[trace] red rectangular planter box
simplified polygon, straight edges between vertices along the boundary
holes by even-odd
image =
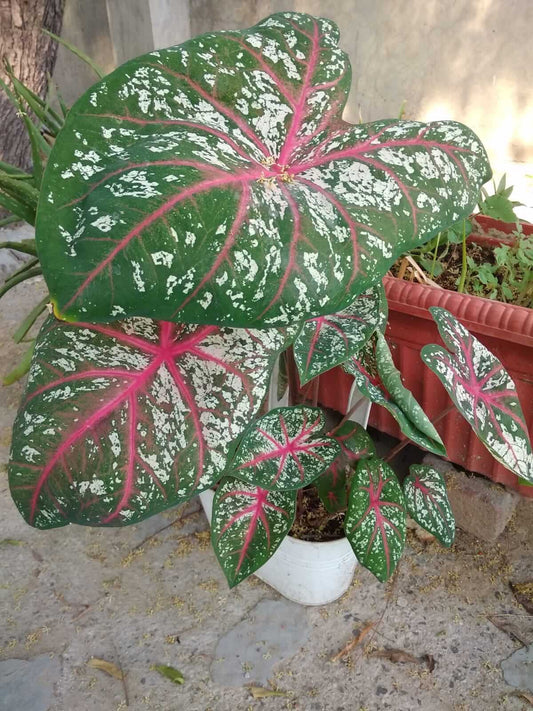
[[[389,321],[386,334],[396,365],[402,374],[405,386],[412,391],[431,421],[452,404],[438,378],[422,363],[420,349],[428,343],[441,343],[437,328],[428,310],[432,306],[440,306],[450,311],[488,348],[499,358],[514,380],[531,437],[533,438],[533,310],[522,307],[406,281],[385,276],[384,281],[389,307]],[[526,496],[533,497],[533,487],[520,485],[516,476],[497,462],[475,435],[462,416],[454,410],[436,425],[446,447],[449,460],[468,470],[480,473],[495,481],[512,487]],[[321,377],[318,400],[324,405],[345,412],[349,392],[353,379],[339,368]],[[369,424],[380,430],[398,438],[402,436],[397,423],[384,408],[372,406]]]

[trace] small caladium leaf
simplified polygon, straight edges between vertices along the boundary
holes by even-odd
[[[373,456],[376,452],[374,442],[364,427],[357,422],[347,421],[339,428],[329,433],[340,445],[343,456],[351,463]]]
[[[318,495],[327,511],[332,514],[345,510],[347,506],[347,482],[348,466],[344,458],[338,456],[326,471],[314,482]]]
[[[445,454],[445,448],[439,435],[410,391],[403,386],[400,373],[395,367],[390,350],[383,335],[378,330],[361,352],[344,363],[343,368],[354,377],[359,391],[373,402],[386,408],[395,418],[404,434],[417,444],[432,452],[441,455]]]
[[[391,468],[383,461],[376,458],[372,458],[359,461],[350,489],[349,504],[344,526],[347,537],[359,562],[368,569],[382,582],[388,580],[394,571],[404,548],[406,533],[406,519],[404,499],[400,484]]]
[[[324,372],[342,363],[359,351],[382,321],[381,302],[385,299],[384,288],[380,285],[361,294],[345,309],[341,312],[318,317],[305,322],[293,345],[294,355],[302,385]]]
[[[74,523],[89,525],[121,525],[133,523],[185,500],[214,484],[223,473],[231,442],[238,437],[258,410],[265,395],[271,367],[285,344],[285,334],[276,329],[252,331],[181,325],[135,318],[107,326],[88,324],[68,325],[49,317],[38,336],[25,397],[14,426],[9,477],[12,495],[21,513],[31,525],[44,529]]]
[[[404,479],[403,488],[407,511],[410,515],[420,526],[433,535],[446,547],[452,546],[455,536],[455,521],[446,490],[446,486],[442,475],[433,468],[426,465],[411,465],[409,469],[409,475]]]
[[[347,502],[348,473],[353,471],[353,464],[361,459],[372,457],[375,453],[375,447],[371,438],[364,428],[358,423],[347,421],[339,429],[329,433],[338,443],[341,448],[341,452],[326,471],[318,477],[315,483],[319,497],[329,513],[336,513],[346,508]]]
[[[211,537],[214,550],[231,588],[236,585],[258,569],[272,556],[288,533],[294,520],[296,509],[296,491],[269,491],[226,475],[221,481],[216,491],[213,505]]]
[[[212,33],[129,61],[95,84],[72,108],[52,150],[44,176],[37,222],[39,254],[57,315],[66,320],[108,321],[118,316],[145,316],[172,321],[251,327],[284,325],[343,310],[360,294],[375,284],[399,255],[428,240],[441,229],[473,212],[481,185],[491,176],[486,154],[477,137],[463,125],[445,120],[426,124],[413,121],[389,120],[354,126],[341,120],[352,78],[348,56],[338,48],[339,32],[332,21],[285,11],[267,18],[248,30]]]
[[[318,408],[302,406],[278,408],[259,418],[248,427],[243,434],[240,444],[229,469],[234,476],[266,489],[292,490],[301,488],[314,480],[330,465],[340,452],[340,448],[336,441],[324,433],[325,419],[323,412]]]
[[[450,313],[442,308],[434,307],[430,309],[448,351],[437,345],[425,345],[421,352],[422,359],[441,381],[459,411],[469,423],[478,437],[497,460],[526,481],[533,482],[533,454],[526,424],[516,391],[514,382],[499,360],[481,343]]]

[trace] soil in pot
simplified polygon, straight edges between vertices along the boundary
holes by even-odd
[[[345,511],[334,514],[329,513],[322,503],[314,486],[309,486],[301,491],[298,501],[297,514],[289,535],[300,540],[316,542],[326,542],[340,539],[345,536],[343,525]]]

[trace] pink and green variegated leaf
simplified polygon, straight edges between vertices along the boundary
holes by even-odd
[[[314,481],[334,460],[340,452],[340,446],[335,440],[324,433],[325,419],[323,412],[318,408],[301,406],[275,408],[251,424],[244,433],[230,468],[232,475],[265,489],[296,490]]]
[[[215,483],[225,470],[230,443],[241,434],[260,406],[268,387],[269,373],[280,350],[285,347],[286,335],[280,330],[251,331],[131,319],[107,326],[91,324],[66,324],[49,317],[38,336],[24,400],[15,421],[9,475],[11,491],[18,508],[29,523],[38,528],[59,527],[71,522],[87,525],[125,525],[186,500]]]
[[[411,465],[409,469],[410,473],[404,480],[403,489],[407,511],[410,515],[420,526],[433,535],[446,547],[451,547],[455,537],[455,521],[448,497],[444,480],[441,474],[431,467],[426,465]]]
[[[385,297],[382,284],[358,296],[347,308],[338,313],[322,316],[306,321],[293,345],[294,355],[302,385],[324,372],[344,362],[359,351],[381,323],[383,318],[381,304]]]
[[[343,364],[343,368],[354,377],[359,391],[373,402],[387,409],[397,421],[403,433],[414,442],[428,450],[440,455],[445,455],[445,448],[439,435],[410,391],[404,387],[399,371],[395,367],[390,350],[383,335],[377,330],[361,352]]]
[[[528,482],[533,482],[533,455],[527,427],[517,394],[514,382],[499,360],[462,325],[452,314],[443,308],[434,307],[430,309],[443,340],[449,351],[435,344],[424,346],[421,352],[422,359],[441,381],[459,411],[471,426],[479,439],[498,461]]]
[[[269,491],[232,477],[228,476],[222,479],[215,494],[212,517],[211,539],[216,555],[230,586],[233,587],[260,568],[275,552],[290,529],[294,520],[296,509],[296,491]]]
[[[404,549],[406,533],[406,516],[404,499],[400,484],[391,468],[383,461],[376,458],[360,460],[351,485],[347,515],[344,523],[346,535],[359,562],[368,569],[382,582],[387,581],[394,571]]]
[[[341,452],[330,466],[315,482],[318,494],[326,509],[331,513],[336,513],[347,508],[347,496],[348,476],[353,470],[353,464],[361,459],[375,455],[375,447],[371,438],[364,428],[358,423],[347,421],[336,431],[329,433],[338,443],[341,448]]]
[[[116,317],[143,316],[174,321],[248,327],[284,325],[343,310],[359,295],[375,284],[399,255],[431,238],[437,231],[471,213],[490,171],[484,149],[472,131],[455,122],[382,121],[354,126],[341,120],[352,77],[347,55],[338,48],[339,32],[332,21],[286,11],[267,18],[248,30],[212,33],[131,60],[97,83],[72,107],[48,161],[37,218],[37,238],[40,258],[57,314],[65,320],[109,321]]]

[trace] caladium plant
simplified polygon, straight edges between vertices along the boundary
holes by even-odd
[[[72,108],[56,140],[44,174],[36,222],[38,252],[54,309],[38,336],[25,395],[15,423],[9,473],[12,496],[28,523],[43,529],[73,523],[102,526],[131,524],[216,486],[212,524],[212,543],[230,585],[239,583],[269,559],[291,529],[304,488],[315,486],[328,511],[335,515],[347,510],[345,532],[359,560],[384,581],[393,573],[404,546],[407,511],[449,546],[454,525],[442,482],[431,473],[417,471],[401,486],[387,462],[378,459],[366,432],[350,420],[329,431],[315,401],[266,411],[264,400],[278,356],[291,346],[289,382],[305,383],[341,363],[354,375],[361,394],[395,414],[406,436],[428,450],[445,453],[439,435],[401,381],[383,336],[387,308],[380,280],[397,256],[470,214],[490,170],[485,152],[476,135],[460,123],[389,120],[354,126],[341,119],[350,83],[350,66],[332,21],[286,11],[272,16],[246,31],[213,33],[131,60],[94,85]],[[482,353],[451,315],[438,313],[444,339],[458,357],[434,347],[423,356],[448,385],[480,437],[522,477],[532,479],[530,455],[511,381],[496,360]]]

